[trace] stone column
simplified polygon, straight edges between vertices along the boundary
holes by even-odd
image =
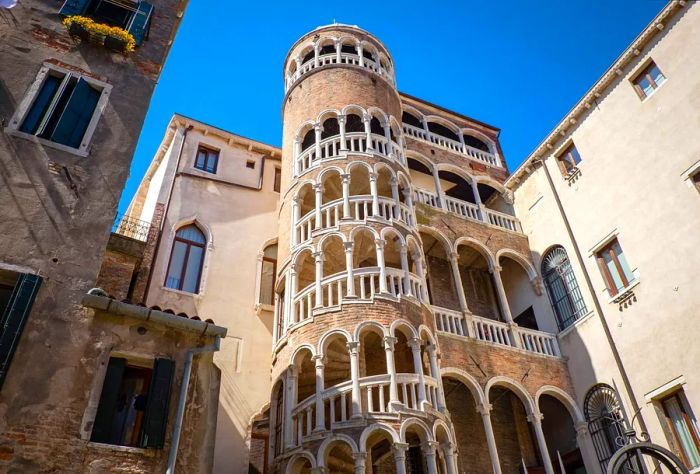
[[[447,205],[445,199],[444,193],[443,193],[440,181],[439,175],[439,171],[435,165],[432,169],[433,176],[435,184],[436,193],[438,197],[438,206],[446,211],[447,211]]]
[[[405,202],[409,210],[410,217],[410,221],[408,224],[415,227],[415,214],[414,209],[413,196],[410,188],[405,188],[403,191]]]
[[[315,140],[315,144],[316,160],[320,160],[322,155],[321,154],[322,126],[320,123],[316,123],[315,125],[314,123]]]
[[[353,341],[346,344],[349,352],[352,387],[351,399],[352,401],[352,418],[362,417],[362,411],[361,396],[359,366],[359,355],[358,351],[360,343]]]
[[[396,373],[394,357],[394,346],[397,340],[395,337],[387,336],[384,339],[384,344],[386,360],[387,372],[389,376],[390,389],[389,392],[389,406],[392,407],[395,405],[400,403],[398,395],[398,389],[396,379]]]
[[[377,173],[369,173],[369,192],[372,196],[372,216],[376,218],[379,216],[379,191],[377,191]]]
[[[442,450],[447,470],[447,474],[458,474],[454,453],[454,448],[451,442],[448,441],[441,444],[445,444]]]
[[[388,293],[387,287],[386,276],[386,269],[384,259],[384,240],[380,239],[375,240],[376,251],[376,255],[377,263],[379,267],[379,292],[384,294]]]
[[[427,285],[426,277],[421,254],[415,253],[412,256],[416,268],[416,272],[421,281],[421,287],[419,290],[419,294],[415,296],[422,302],[429,304],[426,291]]]
[[[488,404],[486,405],[482,404],[477,406],[477,410],[481,414],[485,432],[488,449],[492,464],[493,474],[501,474],[501,470],[493,428],[491,423],[490,414],[493,405]]]
[[[294,139],[294,143],[293,147],[294,151],[294,176],[298,176],[301,172],[300,162],[301,148],[301,139],[298,137]]]
[[[344,173],[341,175],[343,199],[343,219],[351,219],[350,196],[350,174]]]
[[[341,51],[342,45],[340,41],[338,40],[339,41],[335,41],[336,57],[336,63],[339,64],[341,63]]]
[[[444,413],[446,409],[446,402],[444,397],[444,393],[442,384],[442,380],[438,363],[437,359],[436,346],[430,343],[427,347],[430,362],[431,370],[431,376],[436,379],[438,384],[437,395],[437,410]]]
[[[399,195],[398,184],[398,180],[393,175],[390,180],[391,189],[392,195],[392,199],[395,201],[394,208],[393,218],[397,220],[401,218],[401,210],[400,206],[401,204]]]
[[[426,462],[428,474],[438,474],[437,468],[436,457],[436,450],[438,443],[434,441],[427,441],[422,447],[423,452],[425,455]]]
[[[478,188],[478,184],[473,178],[470,182],[472,189],[473,195],[474,193],[475,202],[479,209],[481,220],[486,223],[490,222],[486,213],[486,207],[482,202],[479,193]]]
[[[534,413],[528,416],[528,420],[532,425],[534,431],[542,461],[543,462],[546,474],[554,474],[552,463],[550,458],[541,424],[543,417],[542,413]]]
[[[360,66],[364,66],[363,46],[362,45],[361,43],[357,45],[357,51],[359,58],[359,64]]]
[[[299,244],[297,236],[296,227],[301,217],[300,215],[301,209],[301,199],[298,195],[292,198],[291,208],[291,212],[292,216],[290,233],[292,246]]]
[[[522,344],[520,340],[517,324],[514,323],[501,277],[500,273],[503,268],[499,265],[490,267],[489,270],[493,276],[493,279],[496,287],[500,305],[505,319],[509,327],[511,342],[515,348],[522,348]]]
[[[575,424],[577,444],[581,452],[581,453],[587,473],[594,474],[604,474],[600,467],[590,435],[588,428],[588,423],[584,421],[576,422]]]
[[[462,312],[470,312],[466,299],[462,283],[461,276],[459,269],[459,256],[458,252],[451,252],[449,257],[450,259],[450,265],[452,273],[455,286],[457,291],[460,307]]]
[[[319,57],[320,43],[319,45],[318,43],[314,45],[314,66],[317,67],[319,66]]]
[[[394,456],[395,465],[397,474],[406,474],[406,453],[409,447],[408,443],[393,443],[392,448]]]
[[[413,296],[411,289],[410,278],[410,273],[407,255],[407,250],[405,246],[401,246],[400,253],[401,265],[404,275],[403,279],[404,283],[404,294],[407,296]]]
[[[323,185],[320,183],[318,183],[313,185],[315,196],[315,221],[314,228],[319,230],[322,226],[322,215],[321,211],[323,192]]]
[[[285,289],[284,293],[283,314],[283,320],[282,335],[286,333],[287,327],[291,324],[292,314],[292,309],[291,311],[292,303],[291,288],[292,284],[291,275],[291,271],[287,271],[285,274]]]
[[[365,463],[367,459],[367,453],[352,453],[352,458],[355,462],[355,474],[365,474]]]
[[[424,406],[427,402],[426,394],[425,381],[421,357],[421,340],[417,338],[411,338],[408,342],[412,352],[415,373],[418,375],[418,399],[417,408],[423,410]]]
[[[320,252],[314,252],[312,255],[315,261],[315,292],[316,294],[315,299],[316,299],[315,303],[314,308],[319,308],[323,307],[323,293],[322,289],[323,269],[323,252],[319,251]]]
[[[325,405],[323,400],[324,382],[324,361],[322,356],[317,355],[312,358],[315,362],[315,367],[316,371],[315,376],[315,380],[316,398],[315,402],[316,408],[314,432],[325,431]]]
[[[460,151],[465,154],[466,154],[466,147],[463,135],[460,130],[459,138],[460,146]]]
[[[347,278],[346,279],[346,296],[352,298],[356,297],[355,286],[354,282],[353,259],[353,250],[354,242],[350,241],[351,242],[344,242],[344,246]]]
[[[388,122],[383,124],[382,124],[384,132],[384,136],[386,141],[386,146],[385,150],[387,158],[392,156],[392,144],[390,132],[390,126]]]
[[[296,400],[297,374],[297,369],[295,365],[290,365],[287,370],[286,390],[284,407],[285,409],[285,421],[284,425],[285,431],[285,443],[288,450],[294,447],[294,425],[292,417],[292,413]]]
[[[348,145],[345,141],[345,123],[347,119],[346,119],[345,115],[340,114],[342,115],[338,115],[338,127],[340,130],[340,151],[347,151],[348,149]]]
[[[364,128],[366,136],[366,140],[367,142],[365,151],[368,153],[372,153],[374,151],[372,146],[371,129],[371,115],[366,113],[363,116]]]
[[[297,278],[296,265],[292,264],[290,267],[290,278],[291,282],[290,295],[290,306],[291,322],[292,324],[297,323],[301,315],[297,314],[296,308],[294,306],[294,300],[296,296],[297,292]]]

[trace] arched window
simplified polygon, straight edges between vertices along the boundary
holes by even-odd
[[[542,273],[549,298],[556,316],[559,329],[562,330],[569,326],[586,313],[587,309],[565,249],[561,246],[557,246],[546,253],[542,262]]]
[[[165,286],[169,288],[185,291],[191,293],[198,293],[199,289],[206,241],[204,234],[194,225],[188,225],[179,229],[176,233],[170,258]]]
[[[260,284],[259,303],[265,305],[274,305],[274,286],[277,268],[277,244],[275,243],[269,245],[264,249],[261,263]]]
[[[586,395],[584,403],[584,413],[602,471],[606,472],[608,462],[616,451],[626,444],[625,432],[628,424],[617,393],[612,386],[600,383],[592,387]],[[640,471],[628,471],[632,472],[642,472]]]

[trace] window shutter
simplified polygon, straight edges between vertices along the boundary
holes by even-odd
[[[25,274],[21,274],[18,279],[1,320],[0,349],[0,388],[2,387],[6,375],[36,295],[43,279],[37,275]]]
[[[153,6],[149,3],[145,1],[140,1],[136,11],[133,16],[130,24],[127,29],[130,34],[134,37],[136,45],[140,47],[148,29],[148,24],[153,11]]]
[[[102,443],[112,443],[112,427],[121,385],[126,364],[126,359],[114,357],[110,358],[103,385],[97,412],[92,431],[91,437],[91,441]]]
[[[58,13],[63,16],[67,16],[80,15],[84,13],[90,0],[66,0]]]
[[[159,448],[163,448],[164,444],[171,387],[175,365],[174,361],[167,359],[156,359],[151,384],[149,391],[143,427],[142,447]]]
[[[99,99],[100,93],[89,85],[83,78],[80,77],[64,109],[61,114],[51,138],[52,141],[76,148],[79,148],[86,130],[93,115],[96,106]]]

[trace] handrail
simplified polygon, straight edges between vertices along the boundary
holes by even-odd
[[[112,233],[120,235],[137,240],[145,242],[147,240],[151,225],[151,223],[137,219],[127,215],[118,215],[115,219],[112,228]]]
[[[426,130],[403,122],[403,127],[404,133],[413,138],[428,142],[435,145],[445,148],[451,151],[465,155],[473,159],[486,163],[490,166],[501,167],[498,159],[493,153],[487,152],[470,146],[459,141],[442,136],[428,130]]]
[[[365,67],[385,78],[394,85],[394,79],[392,74],[383,67],[373,60],[366,58],[362,58],[357,54],[340,52],[340,63],[338,63],[338,53],[334,52],[318,56],[318,65],[316,65],[316,58],[313,57],[301,64],[293,74],[285,76],[285,93],[289,90],[294,83],[307,73],[318,67],[334,64],[348,64]]]

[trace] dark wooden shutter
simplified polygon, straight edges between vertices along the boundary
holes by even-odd
[[[102,443],[108,443],[112,444],[119,441],[112,439],[112,427],[118,398],[126,365],[126,358],[110,358],[103,385],[97,412],[91,436],[91,441]]]
[[[140,46],[148,30],[148,24],[153,12],[153,6],[149,3],[145,1],[140,1],[137,10],[134,14],[130,24],[127,29],[127,30],[135,39],[136,46]]]
[[[40,276],[28,274],[21,274],[18,278],[9,301],[0,321],[1,325],[0,344],[0,388],[1,388],[8,370],[34,300],[42,281]]]
[[[88,84],[89,83],[80,77],[59,119],[51,138],[52,141],[76,148],[80,146],[99,99],[100,93]]]
[[[87,7],[89,0],[66,0],[61,8],[59,12],[60,15],[65,16],[79,15],[83,14]]]
[[[159,448],[163,448],[164,444],[171,388],[175,365],[174,361],[167,359],[156,359],[151,384],[149,391],[143,427],[142,442],[142,447]]]

